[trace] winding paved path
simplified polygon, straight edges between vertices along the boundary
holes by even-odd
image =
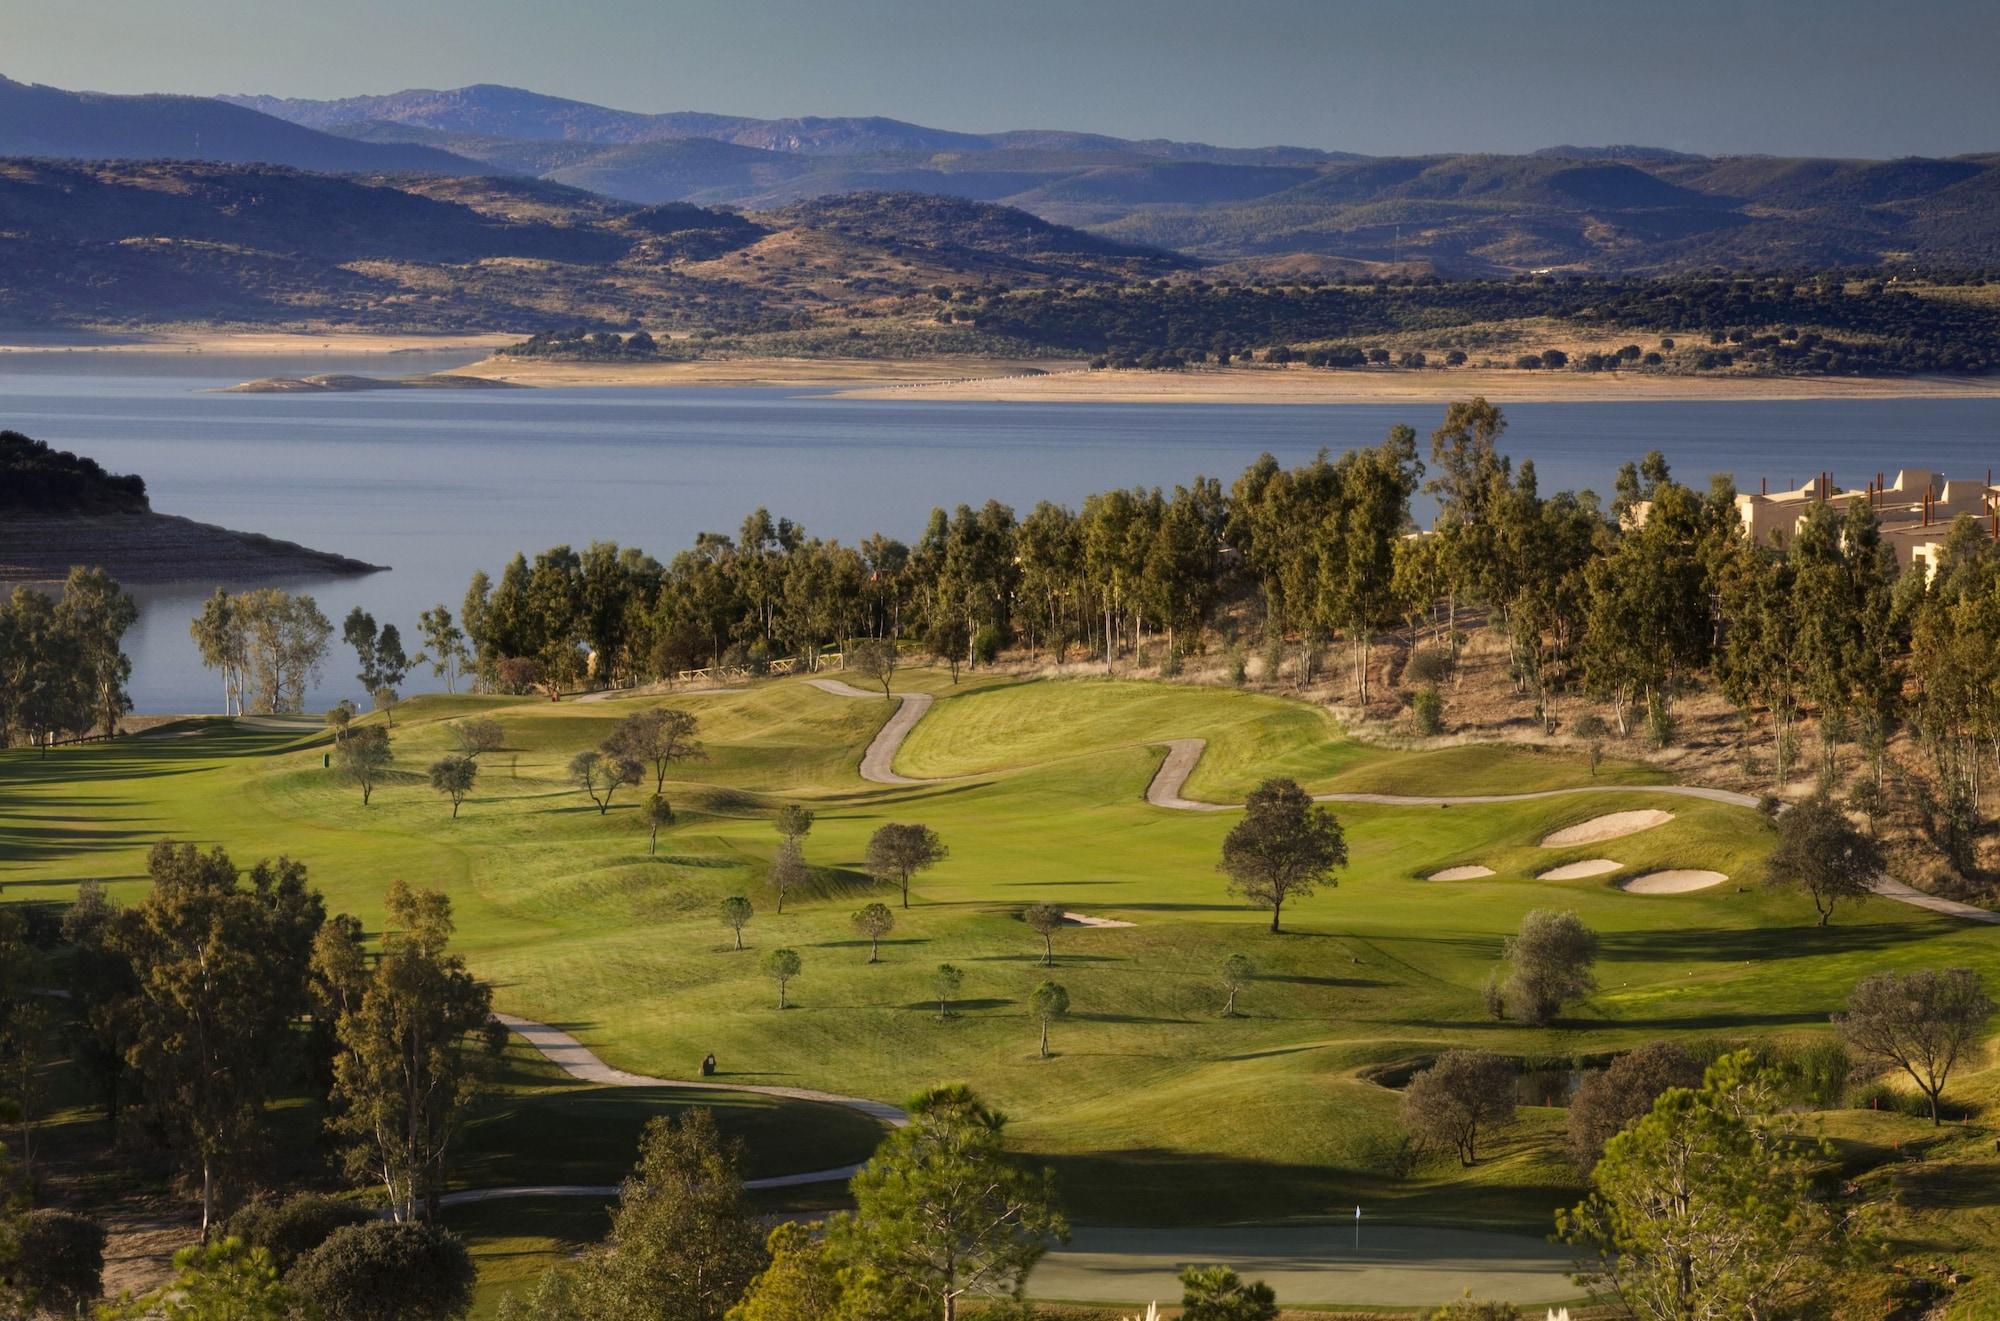
[[[903,1109],[881,1102],[804,1088],[698,1080],[667,1079],[635,1074],[609,1066],[571,1035],[555,1027],[507,1014],[493,1015],[570,1076],[587,1082],[616,1087],[653,1087],[747,1093],[847,1107],[894,1128],[906,1125],[910,1120]],[[449,1206],[529,1197],[612,1197],[620,1192],[616,1185],[541,1185],[462,1190],[443,1195],[441,1205]],[[858,1163],[836,1168],[745,1180],[746,1189],[777,1188],[848,1180],[862,1168]]]
[[[863,755],[859,769],[861,778],[874,783],[897,785],[922,784],[930,781],[902,776],[892,769],[894,757],[913,728],[933,703],[933,697],[927,693],[907,692],[898,695],[898,709],[881,728]],[[814,678],[807,681],[813,687],[834,695],[853,698],[877,698],[876,693],[858,688],[839,680]]]

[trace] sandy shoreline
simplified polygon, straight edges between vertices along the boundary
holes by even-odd
[[[1258,367],[1161,372],[1133,371],[1081,371],[1004,380],[981,380],[890,388],[867,386],[840,391],[841,398],[1067,403],[1330,405],[1352,403],[1435,403],[1481,395],[1497,403],[1808,400],[2000,397],[2000,375],[1965,378],[1690,377],[1478,369],[1416,370],[1338,370]]]
[[[0,353],[70,353],[181,354],[265,356],[345,354],[380,355],[421,352],[485,352],[521,340],[521,335],[498,333],[429,335],[342,331],[335,332],[215,331],[196,328],[183,332],[92,333],[66,330],[44,334],[0,331]]]
[[[1032,373],[1081,372],[1082,364],[1063,360],[808,358],[745,357],[634,364],[556,362],[497,356],[455,370],[455,374],[542,388],[766,386],[781,387],[866,387],[857,397],[866,397],[870,390],[887,390],[892,398],[905,389],[927,391],[961,386],[992,386],[1033,379]]]

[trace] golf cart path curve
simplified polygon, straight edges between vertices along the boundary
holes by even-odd
[[[907,692],[896,695],[899,702],[897,710],[878,732],[863,755],[859,769],[860,777],[872,783],[897,785],[922,784],[930,781],[902,776],[892,770],[895,755],[915,725],[933,703],[933,697],[927,693]],[[853,698],[874,698],[876,694],[835,679],[809,679],[809,685],[830,694]]]
[[[581,1081],[616,1087],[654,1087],[751,1093],[787,1099],[837,1105],[856,1111],[893,1128],[907,1125],[907,1112],[887,1103],[804,1088],[698,1080],[667,1079],[635,1074],[609,1066],[571,1035],[553,1026],[498,1012],[493,1016],[569,1075]],[[553,1197],[612,1197],[620,1192],[616,1185],[541,1185],[462,1190],[442,1195],[441,1204],[447,1206],[522,1198]],[[858,1163],[836,1168],[745,1180],[744,1186],[751,1190],[850,1180],[862,1167]]]

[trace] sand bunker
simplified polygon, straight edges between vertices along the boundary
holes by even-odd
[[[1556,848],[1599,842],[1628,835],[1664,824],[1674,819],[1672,813],[1655,809],[1618,812],[1600,816],[1554,832],[1540,840],[1540,848]]]
[[[1708,888],[1723,883],[1729,879],[1725,874],[1708,870],[1679,869],[1651,872],[1628,880],[1618,887],[1630,893],[1652,895],[1677,894]]]
[[[1452,881],[1485,878],[1495,874],[1493,869],[1480,865],[1463,865],[1445,869],[1426,877],[1432,881]]]
[[[1558,866],[1538,875],[1536,879],[1560,881],[1589,878],[1614,872],[1623,865],[1613,860],[1600,858],[1584,860]]]
[[[1135,926],[1133,922],[1066,911],[1063,915],[1064,922],[1068,925],[1099,929],[1128,928]]]

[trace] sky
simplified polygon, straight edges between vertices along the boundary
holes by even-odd
[[[1375,154],[1527,150],[1550,145],[1644,144],[1693,151],[1885,157],[2000,151],[2000,0],[1662,0],[1639,4],[1554,0],[545,0],[0,0],[0,75],[71,88],[118,92],[253,93],[321,98],[492,81],[638,111],[696,110],[756,116],[879,114],[948,129],[1059,128],[1238,145],[1288,144]]]

